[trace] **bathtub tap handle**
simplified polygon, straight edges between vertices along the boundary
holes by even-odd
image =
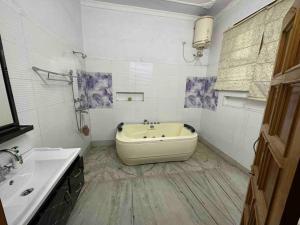
[[[119,125],[118,123],[117,129],[120,133],[123,129],[123,127],[124,123],[122,121]]]
[[[187,124],[184,124],[184,127],[191,131],[191,133],[195,133],[195,129],[191,126]]]

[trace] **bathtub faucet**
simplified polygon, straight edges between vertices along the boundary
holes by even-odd
[[[150,126],[150,129],[154,129],[154,125],[152,123]]]

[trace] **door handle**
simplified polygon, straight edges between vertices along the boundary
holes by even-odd
[[[81,168],[80,170],[79,168],[79,172],[72,177],[76,178],[79,177],[82,172]]]
[[[256,146],[260,139],[260,137],[258,137],[253,144],[253,148],[255,155],[256,153]]]

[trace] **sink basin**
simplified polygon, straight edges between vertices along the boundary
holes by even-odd
[[[4,182],[0,183],[0,196],[4,209],[8,225],[26,225],[34,215],[60,179],[78,155],[81,149],[40,148],[41,149],[33,149],[24,156],[24,163],[12,171],[8,178]]]

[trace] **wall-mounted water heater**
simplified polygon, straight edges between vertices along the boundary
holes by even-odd
[[[197,49],[197,56],[199,53],[201,57],[203,55],[202,51],[210,45],[211,40],[213,25],[213,17],[209,16],[206,16],[198,18],[195,22],[194,29],[193,47]]]
[[[197,49],[197,53],[195,54],[194,55],[194,59],[193,61],[203,56],[203,50],[207,48],[209,45],[211,41],[213,26],[213,17],[209,16],[202,16],[204,17],[200,17],[195,21],[194,26],[194,31],[193,42],[192,46]],[[184,46],[186,43],[187,42],[183,42],[183,54],[184,52]],[[184,56],[185,61],[187,61],[185,58]]]

